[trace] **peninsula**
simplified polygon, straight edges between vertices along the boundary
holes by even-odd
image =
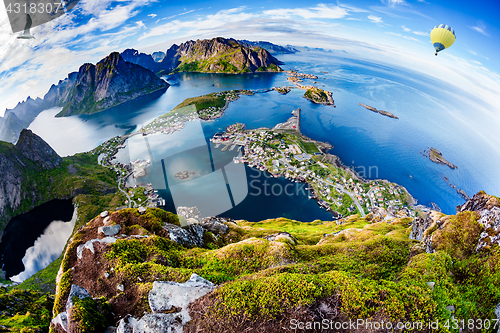
[[[361,106],[362,106],[369,110],[373,112],[378,113],[385,116],[396,119],[400,119],[398,117],[391,113],[387,111],[381,110],[379,110],[374,107],[360,103],[357,104]]]
[[[432,162],[439,164],[445,165],[451,168],[452,169],[457,169],[458,167],[445,159],[440,151],[434,148],[429,148],[428,152],[425,150],[421,153],[424,157],[428,157]]]
[[[306,183],[310,192],[310,198],[314,198],[320,206],[328,210],[337,218],[356,213],[363,217],[373,209],[381,208],[395,211],[404,210],[409,214],[413,214],[410,206],[414,201],[405,188],[396,184],[381,180],[375,180],[369,181],[362,178],[352,170],[342,165],[338,159],[325,152],[333,147],[327,143],[313,140],[301,134],[299,130],[300,116],[300,109],[295,109],[290,119],[284,123],[276,125],[273,129],[261,128],[254,130],[245,130],[243,126],[232,126],[230,131],[216,134],[211,140],[215,145],[223,145],[223,149],[229,147],[242,146],[243,156],[234,158],[234,163],[244,163],[252,167],[269,173],[275,177],[284,177],[292,181]]]

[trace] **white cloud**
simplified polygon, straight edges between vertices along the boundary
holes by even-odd
[[[416,41],[422,43],[421,41],[415,38],[408,36],[403,35],[398,33],[390,32],[386,32],[386,34],[398,37],[400,37],[404,38],[408,40]]]
[[[298,16],[307,19],[338,19],[343,18],[349,15],[349,9],[339,6],[335,6],[323,4],[319,4],[315,7],[304,8],[284,9],[277,9],[267,10],[263,12],[264,15],[272,17],[289,18],[294,16]]]
[[[424,36],[428,36],[431,35],[427,32],[417,31],[412,31],[412,33],[417,35]]]
[[[402,5],[406,5],[407,4],[405,0],[382,0],[382,4],[383,3],[390,6]]]
[[[371,21],[375,23],[383,23],[383,21],[381,17],[378,17],[373,15],[369,15],[367,18]]]
[[[486,25],[480,20],[476,22],[478,24],[475,26],[471,26],[470,28],[477,32],[478,32],[486,36],[490,36],[489,35],[486,31]]]
[[[157,15],[158,14],[149,14],[148,17],[155,18]]]
[[[142,28],[146,28],[145,24],[141,21],[138,21],[136,22],[137,28],[142,29]]]
[[[410,29],[403,25],[404,26],[401,26],[404,31],[406,32],[410,32],[416,35],[424,36],[428,36],[431,35],[427,32],[418,31],[414,31]]]

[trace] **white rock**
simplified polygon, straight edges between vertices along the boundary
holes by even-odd
[[[67,314],[66,312],[61,312],[63,313],[59,313],[56,317],[52,319],[52,323],[56,328],[58,324],[66,333],[68,329]]]
[[[186,222],[188,224],[186,225],[198,224],[199,222],[199,221],[193,218],[188,218]]]
[[[78,259],[82,259],[83,254],[83,250],[86,249],[90,250],[93,253],[95,253],[94,244],[96,242],[104,243],[109,244],[116,242],[116,238],[112,237],[106,237],[100,240],[98,239],[93,239],[88,241],[84,244],[79,245],[77,248],[77,257]]]
[[[110,275],[109,273],[105,272],[104,275],[107,279]]]
[[[155,313],[151,314],[148,314],[144,316],[134,325],[133,329],[133,333],[157,333],[161,332],[170,333],[182,333],[183,329],[182,316],[178,313],[171,313],[167,314],[163,313]]]
[[[117,224],[115,224],[115,225],[99,227],[98,230],[98,234],[103,234],[106,236],[114,236],[119,233],[122,228],[121,225]]]
[[[115,242],[116,242],[117,239],[113,237],[106,237],[100,240],[96,240],[102,243],[111,244]]]
[[[103,224],[105,225],[109,225],[107,224],[111,223],[111,221],[110,216],[108,216],[104,219]]]
[[[148,298],[150,307],[153,312],[158,313],[172,310],[174,308],[181,308],[182,322],[183,325],[191,319],[189,315],[188,307],[191,303],[207,294],[216,288],[215,284],[193,273],[188,281],[184,283],[170,282],[172,281],[162,282],[154,281],[152,290],[149,293]]]
[[[109,214],[109,212],[108,211],[104,211],[99,215],[103,218],[104,218],[108,216]]]
[[[138,320],[134,317],[127,315],[127,316],[121,319],[118,323],[116,333],[133,333],[134,331],[134,326],[137,324]]]
[[[83,244],[79,245],[77,248],[77,258],[80,259],[82,258],[83,254],[83,250],[86,249],[90,250],[93,253],[95,253],[93,244],[95,240],[90,240]]]
[[[72,284],[71,287],[70,291],[66,304],[66,313],[69,313],[69,311],[73,305],[73,297],[77,297],[81,299],[83,299],[91,297],[91,296],[87,289],[84,288],[74,284]]]

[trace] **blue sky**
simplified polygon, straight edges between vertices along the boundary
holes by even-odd
[[[180,43],[188,39],[209,38],[219,36],[253,40],[266,40],[277,43],[345,50],[351,56],[410,68],[442,80],[474,94],[490,105],[500,124],[500,107],[496,105],[500,99],[499,24],[500,4],[494,1],[374,0],[344,0],[340,2],[282,1],[235,1],[227,2],[186,0],[181,2],[142,0],[129,1],[81,0],[72,12],[46,24],[32,29],[36,40],[18,40],[11,30],[4,7],[0,7],[0,116],[6,107],[11,108],[28,96],[43,96],[50,86],[86,62],[96,62],[111,52],[132,48],[147,52],[166,49],[173,43]],[[453,26],[458,38],[453,46],[436,57],[428,35],[434,26],[443,23]]]

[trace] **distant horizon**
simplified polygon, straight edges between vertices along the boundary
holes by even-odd
[[[220,36],[228,38],[268,41],[280,45],[292,45],[341,49],[372,59],[415,69],[471,92],[494,106],[500,91],[500,63],[496,60],[500,50],[500,25],[495,15],[500,11],[500,3],[492,1],[457,1],[452,4],[443,0],[432,1],[418,0],[382,0],[378,3],[367,0],[352,0],[346,3],[340,2],[311,4],[301,1],[253,2],[250,7],[246,2],[236,1],[229,5],[224,2],[188,1],[181,4],[156,3],[152,0],[112,1],[82,0],[71,12],[45,24],[31,29],[37,39],[21,41],[12,33],[5,8],[0,5],[0,114],[30,96],[41,96],[49,87],[86,62],[95,62],[111,52],[132,48],[150,52],[192,39],[202,39]],[[457,36],[456,44],[436,57],[428,35],[433,27],[442,23],[448,24],[455,29]]]

